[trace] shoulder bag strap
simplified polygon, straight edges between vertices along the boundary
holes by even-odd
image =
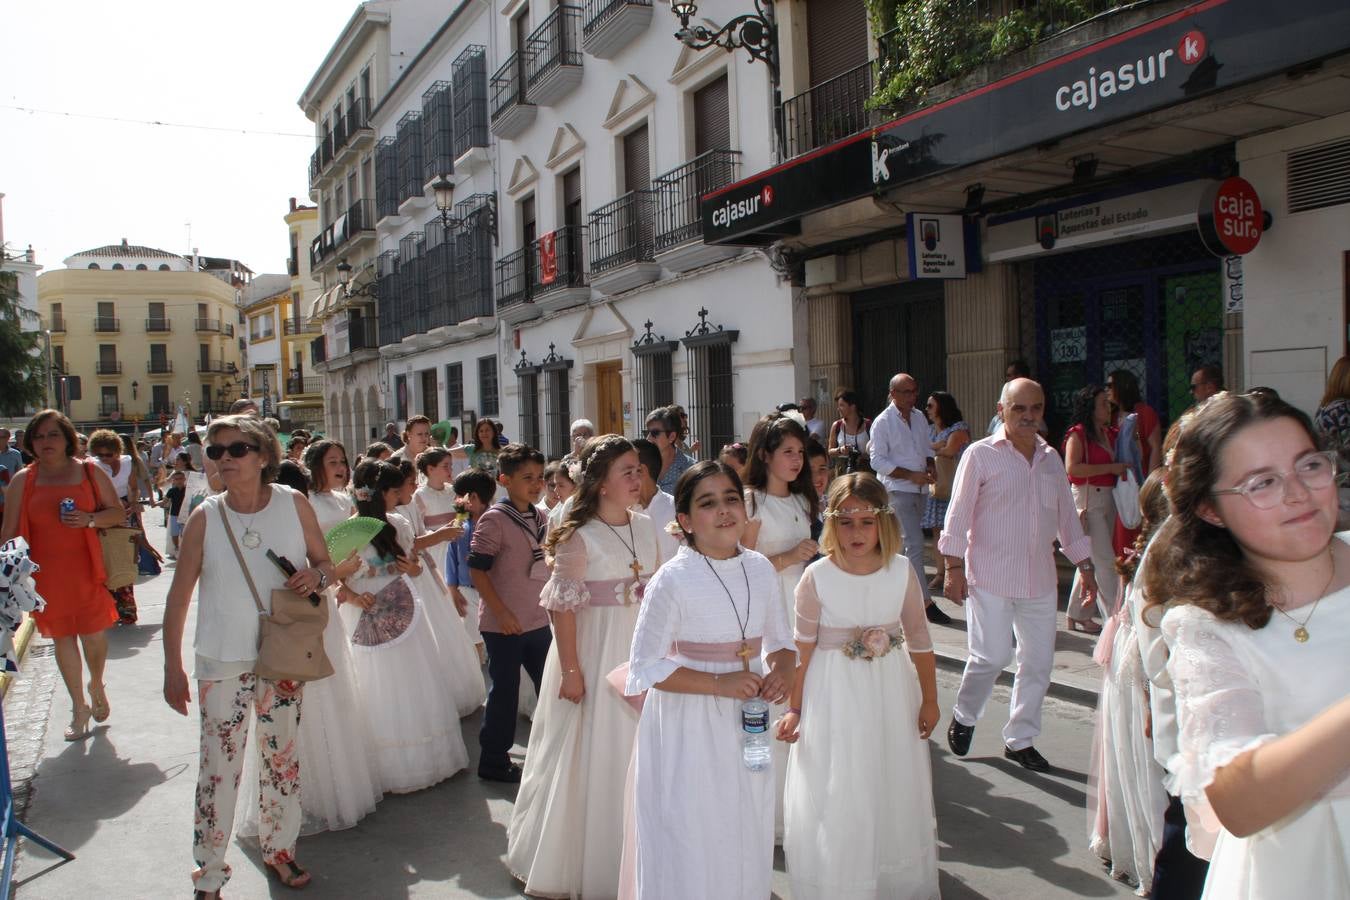
[[[239,563],[256,605],[260,616],[266,616],[267,612],[261,603],[260,598],[249,569],[243,557],[230,527],[224,508],[224,502],[223,497],[217,505],[223,527],[229,539],[236,558]]]

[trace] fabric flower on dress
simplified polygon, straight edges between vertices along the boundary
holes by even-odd
[[[865,628],[859,628],[853,637],[840,648],[845,656],[851,659],[861,659],[868,661],[885,656],[893,649],[902,645],[903,637],[891,634],[886,628],[874,626]]]

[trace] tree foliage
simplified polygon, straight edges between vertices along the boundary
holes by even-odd
[[[25,324],[35,315],[21,306],[16,272],[0,272],[0,414],[11,417],[20,415],[42,402],[44,395],[46,364],[40,345],[40,331],[24,331]]]

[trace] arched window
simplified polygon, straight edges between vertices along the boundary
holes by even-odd
[[[139,271],[143,271],[148,270],[148,266],[142,262],[141,264],[137,264],[135,268]]]
[[[101,269],[100,268],[99,264],[95,263],[91,263],[88,265],[88,269],[95,270]]]
[[[160,264],[158,268],[159,271],[169,271],[171,267],[167,264]]]
[[[124,266],[120,263],[114,263],[111,268],[114,270],[124,270]]]

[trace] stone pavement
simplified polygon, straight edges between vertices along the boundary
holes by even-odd
[[[189,896],[191,813],[197,754],[196,707],[188,720],[173,714],[162,701],[161,621],[172,569],[137,588],[141,624],[110,631],[111,650],[107,676],[112,717],[90,740],[68,745],[61,736],[71,711],[46,640],[37,638],[5,705],[16,785],[28,825],[78,854],[69,864],[25,843],[21,846],[17,875],[21,900],[91,896],[121,900]],[[967,760],[954,759],[939,740],[932,744],[944,896],[956,898],[1129,896],[1128,888],[1106,879],[1086,851],[1082,808],[1086,760],[1091,737],[1091,709],[1064,699],[1047,700],[1045,732],[1038,744],[1059,769],[1047,776],[1030,774],[1001,759],[998,731],[1006,717],[1007,690],[999,687]],[[502,863],[514,789],[481,782],[467,772],[414,795],[389,797],[354,829],[300,839],[299,858],[315,875],[308,896],[326,898],[519,897],[519,890]],[[228,854],[235,874],[224,894],[231,899],[294,896],[267,876],[254,841],[235,841]],[[1062,635],[1056,675],[1061,681],[1091,648],[1085,637]],[[962,655],[964,633],[956,627],[932,629],[954,666]],[[945,727],[958,675],[942,670],[939,678]],[[465,742],[476,757],[476,715],[464,722]],[[780,853],[774,885],[780,897],[789,896]],[[529,735],[522,720],[517,753]],[[150,526],[152,537],[162,546],[162,529]]]

